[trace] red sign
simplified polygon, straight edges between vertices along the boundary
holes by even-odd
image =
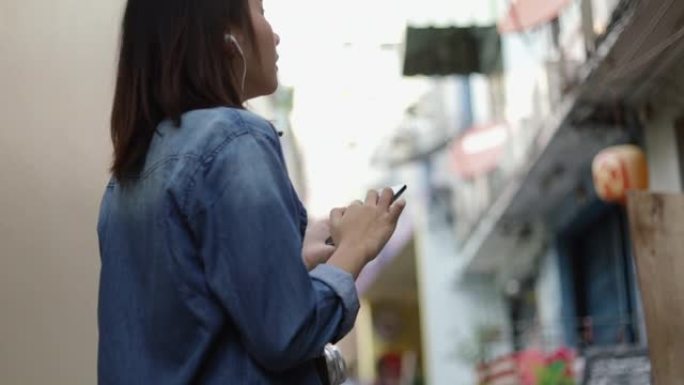
[[[507,13],[498,23],[498,29],[500,33],[520,32],[540,25],[548,22],[557,17],[562,9],[569,4],[572,0],[517,0],[512,4]]]
[[[502,156],[504,154],[505,144],[508,139],[509,135],[507,126],[502,124],[490,124],[486,125],[476,126],[470,129],[452,144],[452,148],[453,166],[456,173],[464,179],[468,179],[485,174],[493,170],[497,167]]]

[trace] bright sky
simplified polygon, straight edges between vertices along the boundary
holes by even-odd
[[[490,1],[443,0],[350,0],[342,1],[298,0],[265,0],[266,15],[281,38],[279,67],[281,83],[295,88],[295,97],[292,124],[303,151],[309,195],[308,209],[315,216],[325,216],[332,207],[349,203],[352,199],[361,198],[366,189],[374,186],[383,170],[370,169],[370,158],[375,150],[401,122],[405,109],[427,90],[428,80],[419,78],[405,78],[401,77],[404,33],[407,22],[417,25],[481,24],[491,20]]]

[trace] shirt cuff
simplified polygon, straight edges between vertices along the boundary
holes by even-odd
[[[344,313],[343,317],[336,340],[340,339],[348,333],[353,327],[360,307],[358,295],[354,280],[351,274],[331,265],[325,264],[320,264],[310,272],[310,276],[314,279],[318,280],[330,287],[337,295],[341,299],[344,309]]]

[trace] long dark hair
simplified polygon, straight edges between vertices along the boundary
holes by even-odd
[[[222,106],[242,107],[239,82],[233,71],[233,60],[241,60],[231,53],[224,41],[224,34],[230,28],[238,28],[246,33],[251,43],[255,41],[248,0],[128,0],[123,20],[119,61],[111,119],[111,134],[114,150],[114,158],[111,170],[116,179],[122,180],[137,175],[143,165],[152,137],[158,124],[163,120],[169,118],[179,124],[181,115],[189,110]]]

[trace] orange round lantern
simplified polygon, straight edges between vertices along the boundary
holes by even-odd
[[[600,152],[594,159],[592,167],[594,185],[599,198],[607,202],[625,204],[628,190],[643,190],[648,189],[648,170],[646,158],[643,151],[637,146],[633,145],[620,145],[607,148]]]

